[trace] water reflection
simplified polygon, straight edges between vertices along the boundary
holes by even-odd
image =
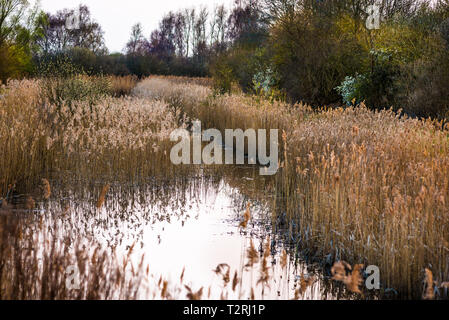
[[[143,299],[160,298],[185,299],[189,291],[197,292],[202,288],[202,299],[294,299],[334,299],[333,285],[314,269],[299,261],[295,248],[284,244],[283,237],[273,234],[272,213],[270,207],[270,180],[259,176],[254,168],[233,167],[226,171],[216,168],[207,173],[202,169],[189,177],[183,176],[173,179],[154,179],[143,184],[110,183],[111,187],[103,207],[98,209],[96,203],[99,193],[106,181],[99,181],[86,186],[79,184],[66,185],[52,180],[54,187],[54,201],[42,203],[35,212],[35,218],[45,225],[44,229],[59,234],[64,243],[73,246],[84,239],[88,243],[97,243],[115,253],[119,262],[128,257],[135,266],[143,263],[143,270],[147,270],[147,275],[141,285],[137,297]],[[252,244],[256,250],[258,262],[248,268],[248,252]],[[244,211],[249,204],[251,218],[246,228],[240,227]],[[264,261],[268,278],[262,281]],[[289,254],[283,257],[285,249]]]

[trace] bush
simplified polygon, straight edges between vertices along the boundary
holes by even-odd
[[[365,75],[356,74],[355,76],[347,76],[340,86],[336,87],[337,92],[342,96],[343,100],[348,106],[352,104],[360,103],[364,100],[363,96],[362,91],[364,84],[367,80]]]
[[[61,106],[60,105],[66,104],[71,108],[74,102],[86,101],[92,105],[96,103],[106,96],[112,94],[112,85],[110,80],[105,77],[91,77],[84,75],[74,75],[76,76],[64,77],[65,78],[59,77],[47,78],[42,80],[42,93],[49,103]]]
[[[394,105],[398,90],[396,81],[399,75],[399,66],[395,65],[393,58],[393,54],[387,50],[373,50],[370,52],[372,64],[371,72],[364,74],[357,74],[354,76],[347,76],[341,85],[335,88],[338,93],[342,96],[343,100],[346,104],[365,102],[368,107],[379,109],[387,108]]]
[[[408,114],[419,117],[430,117],[442,119],[449,119],[449,92],[448,88],[449,80],[449,55],[446,51],[436,55],[429,61],[425,60],[421,60],[411,65],[406,66],[402,72],[401,80],[403,93],[400,98],[401,103]]]
[[[254,92],[254,75],[258,73],[259,71],[257,60],[258,58],[258,50],[240,45],[229,50],[215,59],[211,66],[211,73],[215,81],[217,90],[223,93],[226,92],[230,92],[231,88],[236,84],[245,92]]]
[[[19,46],[13,45],[9,45],[5,43],[2,45],[0,45],[0,83],[6,83],[8,79],[21,78],[25,76],[30,72],[31,68],[31,58],[24,48]]]
[[[440,32],[441,36],[444,40],[446,43],[447,48],[449,49],[449,18],[445,20],[444,20],[441,25],[440,28]]]
[[[233,85],[235,81],[232,70],[231,68],[225,65],[220,65],[218,66],[217,66],[213,73],[214,85],[213,85],[215,93],[222,94],[231,93]]]
[[[317,106],[333,103],[339,101],[339,96],[335,88],[342,83],[346,76],[366,72],[366,50],[349,29],[355,23],[340,23],[339,17],[332,17],[324,19],[297,12],[290,20],[275,25],[271,34],[270,47],[273,51],[273,67],[278,73],[280,77],[279,85],[285,90],[291,100],[296,101],[303,101],[309,104]]]
[[[41,90],[41,97],[46,101],[59,107],[67,105],[74,114],[72,107],[75,102],[87,101],[91,106],[96,103],[106,96],[112,94],[113,90],[111,79],[101,76],[89,76],[81,69],[75,67],[68,58],[59,58],[53,61],[49,61],[39,67],[39,74],[43,77],[40,82]]]

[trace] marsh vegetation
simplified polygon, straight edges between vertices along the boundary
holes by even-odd
[[[439,121],[412,119],[389,110],[371,111],[362,104],[351,107],[314,109],[302,104],[295,105],[238,92],[219,96],[210,85],[210,80],[167,77],[151,77],[138,82],[130,78],[84,77],[14,81],[1,88],[0,109],[0,298],[5,299],[217,299],[292,299],[447,298],[449,239],[449,185],[449,133]],[[178,128],[189,128],[195,119],[201,120],[205,128],[228,129],[280,129],[280,171],[273,177],[259,176],[257,166],[176,166],[170,163],[170,132]],[[381,273],[381,290],[367,291],[364,285],[364,266],[377,265]],[[74,266],[79,272],[79,289],[69,289],[67,269]],[[85,100],[76,91],[84,91],[87,85],[95,94]],[[76,83],[58,92],[61,81]]]

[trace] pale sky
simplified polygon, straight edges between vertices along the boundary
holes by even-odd
[[[64,8],[73,8],[78,7],[80,3],[87,5],[91,12],[93,19],[97,21],[103,28],[106,45],[111,52],[121,52],[130,36],[132,26],[139,22],[143,25],[145,36],[149,38],[150,32],[156,28],[163,15],[169,11],[175,11],[179,9],[194,7],[198,7],[204,5],[212,9],[215,4],[224,4],[229,7],[233,0],[124,0],[41,0],[41,7],[46,12],[54,13]]]

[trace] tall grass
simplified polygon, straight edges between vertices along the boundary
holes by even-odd
[[[168,160],[169,133],[178,127],[179,116],[170,110],[167,103],[148,98],[128,97],[117,98],[105,96],[99,101],[74,100],[69,104],[64,102],[54,103],[42,96],[42,87],[40,81],[25,80],[20,82],[12,81],[4,89],[4,94],[0,101],[0,190],[6,191],[9,184],[16,184],[24,188],[36,185],[42,177],[50,177],[55,174],[69,174],[73,177],[123,177],[130,179],[146,178],[171,166]]]
[[[284,134],[281,143],[282,149],[281,170],[275,177],[276,208],[273,212],[285,220],[283,224],[290,233],[289,237],[313,259],[321,261],[337,261],[344,259],[353,264],[377,265],[380,269],[383,290],[393,288],[404,298],[420,298],[425,267],[431,269],[436,280],[441,282],[449,279],[449,211],[447,204],[449,200],[449,131],[440,129],[442,124],[435,121],[411,119],[388,110],[373,112],[362,105],[350,108],[323,109],[315,112],[305,105],[290,106],[279,102],[273,103],[241,95],[227,95],[214,98],[203,95],[200,102],[197,96],[191,98],[189,92],[201,90],[195,86],[171,83],[164,78],[146,80],[140,84],[139,91],[168,97],[167,102],[172,103],[166,89],[155,92],[159,88],[171,88],[170,92],[186,93],[178,102],[189,117],[201,119],[204,128],[280,129]]]
[[[133,89],[136,85],[138,81],[137,77],[135,76],[125,76],[121,77],[117,76],[109,76],[108,79],[110,81],[111,85],[111,89],[113,96],[119,97],[123,96],[130,95]]]

